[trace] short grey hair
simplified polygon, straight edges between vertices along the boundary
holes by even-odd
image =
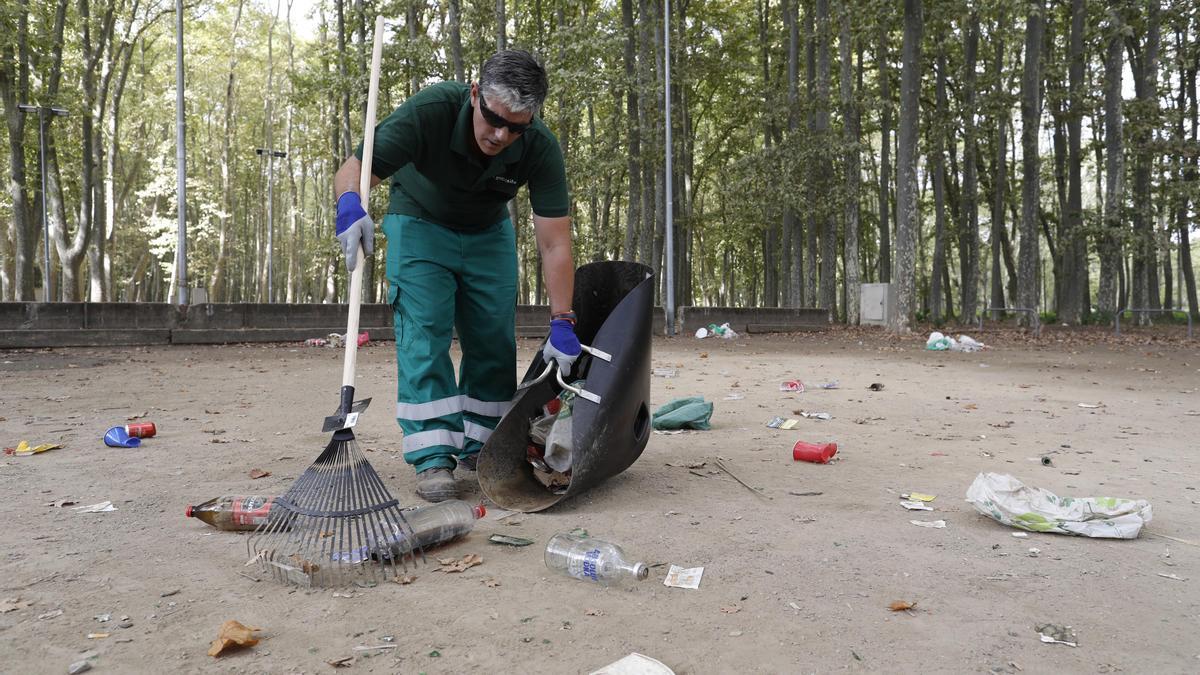
[[[498,51],[484,63],[479,80],[480,91],[485,99],[498,101],[515,114],[529,111],[536,114],[544,102],[548,89],[548,81],[545,70],[535,57],[527,51],[516,49]]]

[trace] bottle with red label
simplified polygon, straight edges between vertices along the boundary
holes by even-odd
[[[194,506],[189,505],[185,512],[185,516],[196,518],[220,530],[231,531],[251,531],[268,522],[275,497],[261,496],[222,496]]]

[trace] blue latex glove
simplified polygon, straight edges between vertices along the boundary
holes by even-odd
[[[346,260],[347,270],[352,272],[357,264],[357,248],[360,241],[365,255],[373,254],[374,224],[363,208],[358,194],[353,191],[342,194],[337,203],[336,236],[340,243]]]
[[[550,322],[550,335],[542,350],[543,358],[547,364],[552,360],[556,361],[560,372],[565,376],[571,372],[573,364],[581,352],[581,347],[574,330],[574,326],[570,321],[563,319],[555,319]]]

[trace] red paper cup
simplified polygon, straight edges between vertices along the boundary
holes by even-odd
[[[793,457],[795,461],[804,461],[823,464],[829,462],[837,452],[837,443],[825,443],[821,444],[798,441],[793,448]]]
[[[149,422],[137,423],[126,425],[125,428],[127,435],[134,438],[146,438],[155,436],[156,432],[156,428],[155,423]]]

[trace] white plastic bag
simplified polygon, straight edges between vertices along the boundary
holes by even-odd
[[[1142,527],[1152,520],[1152,508],[1148,501],[1105,497],[1083,498],[1060,497],[1044,489],[1026,486],[1010,474],[980,473],[966,492],[966,500],[980,512],[1003,524],[1030,531],[1076,535],[1099,538],[1133,539],[1137,537]]]
[[[959,335],[956,343],[953,340],[950,348],[954,351],[969,352],[976,352],[981,350],[987,346],[966,335]]]

